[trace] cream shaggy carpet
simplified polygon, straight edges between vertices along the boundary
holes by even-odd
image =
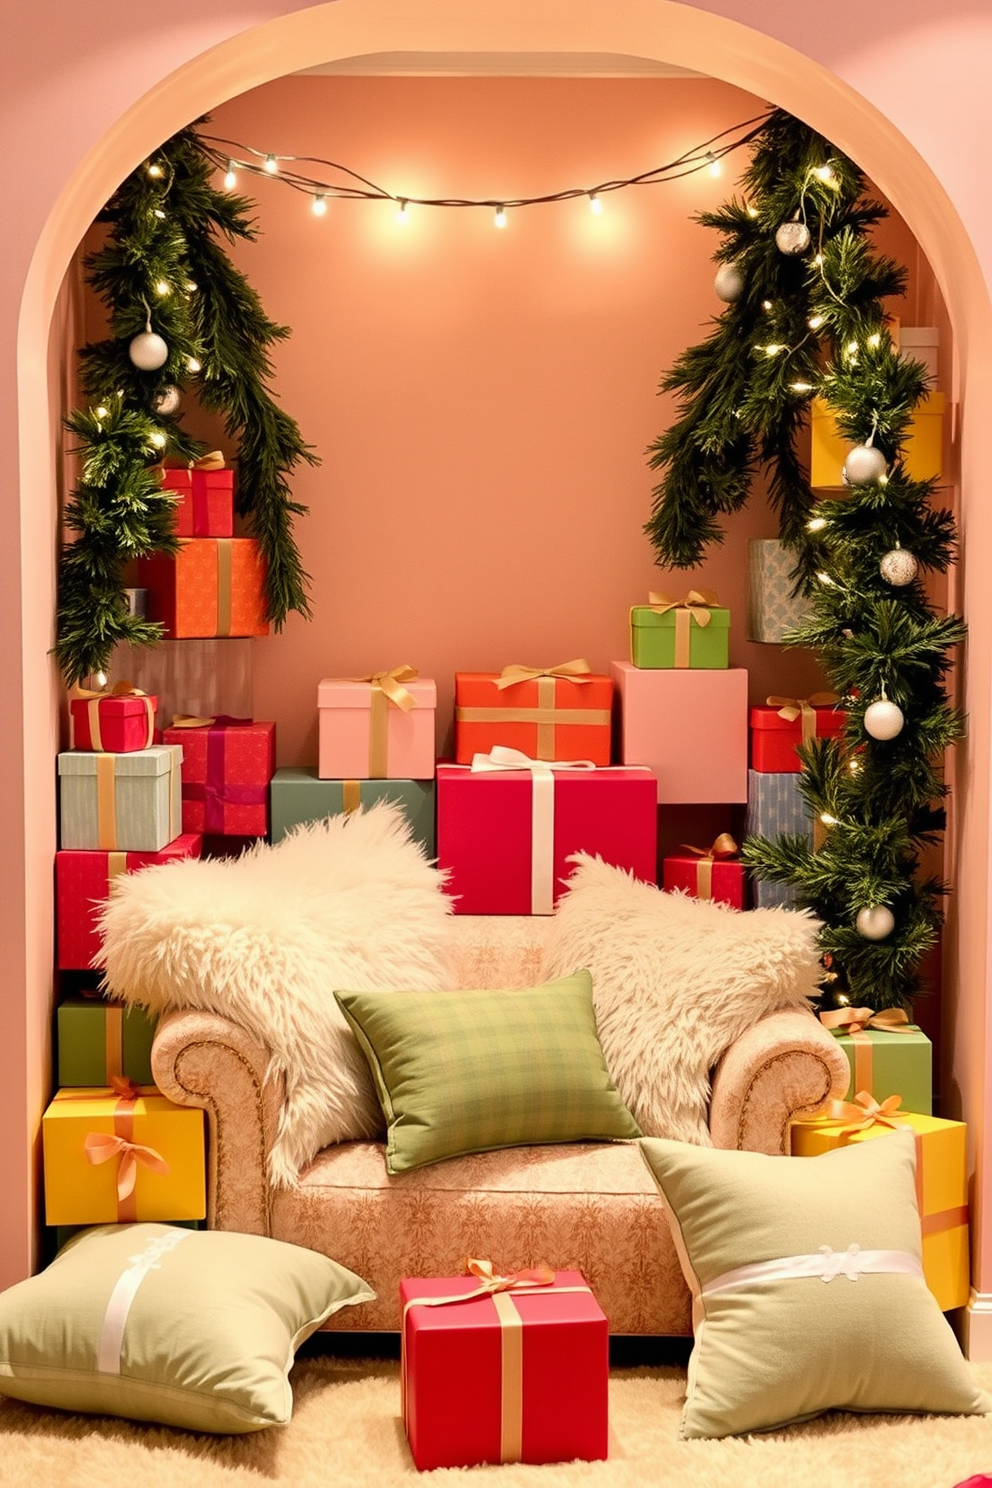
[[[393,1361],[313,1357],[299,1361],[294,1370],[295,1414],[290,1426],[236,1438],[213,1438],[160,1428],[139,1427],[115,1420],[62,1415],[0,1399],[0,1483],[5,1488],[103,1488],[114,1483],[166,1488],[386,1488],[414,1484],[420,1477],[412,1464],[399,1415],[398,1365]],[[676,1438],[685,1371],[671,1366],[639,1366],[611,1372],[610,1459],[603,1463],[479,1468],[476,1477],[506,1488],[796,1488],[820,1484],[848,1488],[950,1488],[976,1472],[992,1470],[992,1418],[941,1418],[828,1416],[805,1426],[742,1440],[682,1443]],[[464,1472],[448,1468],[422,1479],[432,1483],[466,1483]],[[985,1386],[992,1389],[992,1365],[977,1370]]]

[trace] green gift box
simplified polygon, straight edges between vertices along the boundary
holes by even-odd
[[[690,591],[683,601],[673,600],[664,595],[650,595],[650,604],[633,606],[630,611],[631,661],[635,667],[647,669],[727,669],[729,665],[729,640],[730,612],[703,591]]]
[[[58,1081],[60,1087],[106,1087],[113,1076],[126,1076],[139,1085],[154,1084],[151,1069],[151,1050],[157,1020],[140,1008],[79,997],[65,999],[57,1011]]]
[[[865,1090],[879,1102],[896,1093],[901,1096],[901,1109],[917,1114],[932,1115],[932,1044],[916,1025],[904,1025],[904,1031],[866,1028],[849,1033],[833,1033],[845,1053],[851,1069],[851,1078],[845,1098],[850,1101],[860,1091]]]
[[[272,843],[279,842],[294,826],[355,810],[359,805],[370,806],[380,800],[394,801],[402,808],[411,826],[414,839],[422,844],[430,858],[435,857],[435,780],[379,779],[345,780],[319,779],[316,767],[285,767],[276,771],[270,783],[270,827]]]

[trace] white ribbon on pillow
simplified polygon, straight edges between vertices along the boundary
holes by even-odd
[[[828,1245],[820,1246],[819,1252],[792,1256],[746,1265],[724,1273],[702,1289],[701,1296],[705,1299],[765,1280],[776,1281],[790,1279],[817,1278],[828,1284],[839,1276],[856,1283],[862,1274],[905,1274],[924,1278],[920,1260],[910,1252],[888,1249],[864,1250],[855,1242],[844,1251],[836,1252]]]
[[[104,1317],[98,1347],[96,1366],[97,1372],[119,1375],[121,1371],[121,1356],[125,1331],[130,1310],[142,1282],[152,1269],[160,1269],[163,1256],[173,1249],[193,1232],[185,1229],[175,1229],[167,1234],[157,1236],[140,1252],[130,1257],[127,1268],[123,1271],[112,1289]]]
[[[554,896],[554,824],[555,818],[554,771],[595,770],[595,763],[589,760],[569,761],[549,761],[537,760],[514,748],[496,745],[489,754],[475,753],[470,766],[472,772],[503,772],[529,770],[532,776],[532,813],[531,914],[548,916],[553,912]]]

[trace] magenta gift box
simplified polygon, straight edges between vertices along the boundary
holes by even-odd
[[[612,662],[611,669],[619,699],[620,727],[620,757],[624,764],[648,766],[657,777],[658,801],[665,804],[731,803],[747,801],[748,737],[748,675],[745,669],[641,669],[628,662]]]
[[[218,836],[266,836],[269,826],[269,786],[275,770],[275,722],[220,717],[201,727],[172,727],[164,731],[163,742],[182,745],[182,830]]]
[[[440,763],[437,768],[437,847],[439,868],[449,873],[445,891],[454,897],[456,914],[550,914],[572,869],[567,858],[579,850],[594,854],[648,882],[655,883],[657,843],[657,786],[653,773],[644,767],[554,771],[542,780],[526,769],[476,773],[468,766]]]

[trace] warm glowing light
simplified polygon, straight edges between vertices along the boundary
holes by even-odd
[[[265,172],[272,175],[277,174],[278,170],[278,161],[276,156],[270,153],[266,155],[262,165]]]
[[[881,337],[879,333],[872,333],[867,339],[868,346],[874,349],[879,347],[881,343]]]
[[[158,163],[153,163],[148,166],[148,175],[153,178],[161,178],[165,174],[162,168]]]
[[[95,410],[95,414],[98,419],[102,419],[109,416],[109,411],[104,405],[100,405]]]
[[[171,287],[167,281],[160,279],[155,284],[154,288],[157,295],[161,297],[168,296],[171,292]]]
[[[858,349],[858,342],[853,340],[846,344],[845,351],[849,356],[857,353]]]
[[[202,367],[200,361],[196,358],[192,356],[188,358],[188,370],[192,373],[197,373],[201,371]]]
[[[887,473],[883,472],[878,478],[878,485],[884,486],[888,484],[889,478]]]
[[[236,184],[236,177],[235,162],[229,159],[227,171],[224,177],[223,183],[226,190],[232,190]]]
[[[707,151],[705,157],[709,174],[715,178],[720,177],[722,173],[722,163],[711,151]]]
[[[811,519],[807,524],[807,530],[814,532],[819,531],[827,526],[827,522],[826,518],[819,516]]]
[[[405,225],[408,220],[408,204],[406,200],[400,198],[396,214],[396,222],[401,225]]]
[[[161,431],[156,431],[149,436],[149,442],[156,448],[160,449],[164,448],[167,442],[167,437],[165,433]]]
[[[820,814],[820,821],[827,826],[837,825],[838,819],[825,812]]]
[[[776,356],[785,349],[782,345],[774,343],[767,345],[764,349],[767,356],[771,358]]]
[[[589,198],[589,208],[591,213],[595,215],[601,215],[603,210],[603,204],[597,193],[591,192]]]
[[[826,572],[819,572],[816,576],[817,580],[823,585],[831,587],[835,587],[834,581]]]
[[[837,189],[839,184],[830,164],[828,163],[813,169],[813,175],[821,182]]]
[[[814,258],[814,262],[817,267],[822,267],[824,260],[822,254],[818,253]]]
[[[160,220],[164,220],[166,217],[166,212],[160,208],[155,208],[153,212],[154,217]]]
[[[198,287],[197,283],[191,280],[187,280],[185,286],[187,293],[191,294],[197,291]]]
[[[762,303],[762,309],[767,312],[772,310],[773,306],[773,302],[769,300],[764,300]]]
[[[507,220],[505,207],[501,204],[496,207],[494,218],[494,225],[498,228],[505,228],[507,224]]]
[[[807,325],[814,331],[819,329],[825,322],[825,317],[821,314],[815,314],[808,319]]]
[[[322,193],[316,193],[312,202],[311,209],[314,216],[320,217],[325,215],[327,210],[326,196]]]
[[[95,675],[94,679],[98,687],[102,688],[106,687],[108,681],[108,677],[106,673],[102,671],[98,671]]]
[[[848,761],[848,767],[851,772],[856,772],[861,768],[860,761],[853,758]]]
[[[757,218],[759,214],[758,210],[754,206],[749,205],[747,209],[748,216],[753,219]]]
[[[801,381],[797,381],[790,384],[790,390],[800,394],[804,394],[813,391],[813,385],[807,382]]]

